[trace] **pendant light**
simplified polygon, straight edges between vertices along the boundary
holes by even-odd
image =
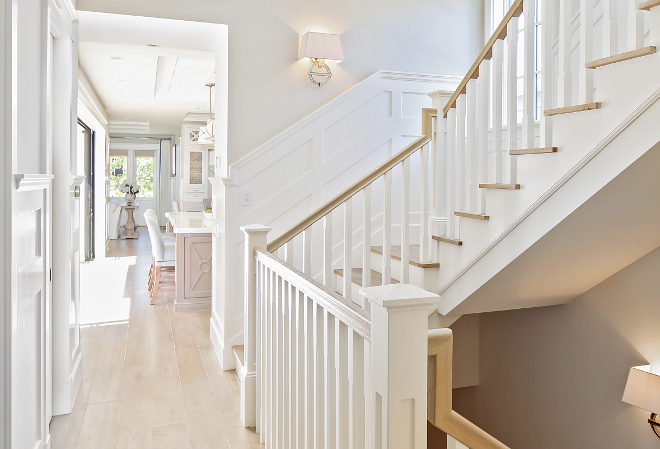
[[[212,115],[211,106],[212,108],[212,90],[215,85],[214,83],[209,83],[205,85],[209,88],[209,119],[207,122],[206,126],[200,127],[198,143],[204,145],[214,145],[215,141],[215,121]]]

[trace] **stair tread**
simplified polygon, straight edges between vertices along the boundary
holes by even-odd
[[[353,268],[351,274],[352,282],[362,287],[362,268]],[[371,286],[377,286],[382,284],[382,277],[381,273],[371,269]],[[336,274],[343,277],[343,269],[335,269],[334,272]],[[391,281],[392,285],[400,282],[392,277]]]
[[[421,268],[435,268],[439,267],[439,263],[434,263],[430,262],[422,263],[420,256],[420,245],[409,245],[409,264]],[[391,245],[391,257],[396,260],[401,261],[401,245]],[[383,255],[383,246],[372,246],[371,251],[377,254]]]
[[[445,236],[438,236],[434,235],[433,234],[432,239],[442,242],[452,244],[457,246],[461,246],[462,245],[462,241],[458,239]]]
[[[499,184],[494,183],[490,184],[479,184],[479,188],[492,189],[516,190],[520,189],[520,184]]]
[[[242,367],[243,365],[244,367],[244,345],[236,345],[231,347],[234,353],[238,359]]]
[[[592,69],[615,63],[620,62],[639,57],[646,56],[652,54],[656,52],[656,47],[652,46],[642,48],[630,51],[607,57],[596,60],[586,63],[586,68]]]
[[[550,116],[569,113],[584,111],[588,110],[599,109],[602,104],[598,102],[593,102],[595,103],[590,103],[579,105],[558,108],[545,110],[544,113],[545,116]]]
[[[479,220],[489,220],[489,216],[484,214],[476,214],[472,213],[455,211],[454,214],[456,216],[468,218],[471,218]]]
[[[549,147],[547,148],[536,148],[528,149],[510,150],[509,153],[511,155],[518,155],[535,154],[556,153],[557,151],[557,147]]]
[[[652,7],[659,6],[660,4],[660,0],[646,0],[648,1],[643,1],[638,4],[638,9],[650,11]]]

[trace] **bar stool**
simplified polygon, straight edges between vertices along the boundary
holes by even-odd
[[[175,245],[176,235],[173,233],[164,233],[166,234],[161,233],[162,241],[163,239],[164,244],[170,244]],[[152,258],[152,263],[150,267],[148,278],[148,287],[151,292],[154,270],[154,263]],[[153,217],[156,221],[158,221],[156,212],[152,209],[147,209],[144,214],[145,220],[148,215]],[[158,226],[159,231],[160,233],[160,229]]]
[[[150,277],[149,284],[151,292],[151,300],[150,304],[154,304],[159,288],[167,289],[171,289],[175,288],[175,249],[173,243],[165,244],[161,235],[157,220],[153,215],[145,213],[145,217],[152,247],[152,260],[153,272]]]

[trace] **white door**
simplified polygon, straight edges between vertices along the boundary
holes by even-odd
[[[47,337],[47,316],[51,306],[48,302],[47,285],[47,257],[46,246],[48,235],[48,197],[50,193],[50,180],[48,175],[44,175],[40,184],[35,186],[34,179],[20,184],[14,194],[12,219],[13,235],[12,260],[12,317],[13,325],[12,350],[12,449],[33,449],[37,443],[45,443],[48,438],[47,397],[47,376],[46,371],[48,342]]]

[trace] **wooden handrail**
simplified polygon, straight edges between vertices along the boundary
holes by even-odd
[[[335,292],[302,273],[290,265],[268,253],[255,248],[254,254],[255,258],[267,267],[274,271],[278,276],[292,284],[300,291],[313,298],[315,302],[326,310],[337,319],[345,324],[351,329],[363,337],[366,341],[371,341],[371,321],[370,316],[367,312],[345,299]]]
[[[453,335],[451,329],[435,329],[428,331],[428,356],[435,356],[435,404],[432,424],[455,439],[471,449],[509,449],[507,446],[471,422],[452,410],[452,386],[453,352]]]
[[[443,109],[443,117],[447,116],[448,111],[456,106],[456,101],[460,94],[466,93],[466,87],[468,82],[472,79],[478,78],[479,72],[479,67],[482,61],[491,59],[492,55],[492,47],[497,40],[504,39],[507,35],[507,26],[510,20],[514,17],[518,17],[523,11],[523,0],[515,0],[497,28],[459,85],[457,89],[451,97]]]
[[[432,119],[437,113],[436,109],[428,108],[424,108],[422,115],[422,130],[423,136],[413,142],[394,156],[383,163],[359,180],[342,192],[324,204],[305,218],[300,222],[273,240],[268,245],[268,251],[272,253],[346,201],[411,155],[432,140]]]

